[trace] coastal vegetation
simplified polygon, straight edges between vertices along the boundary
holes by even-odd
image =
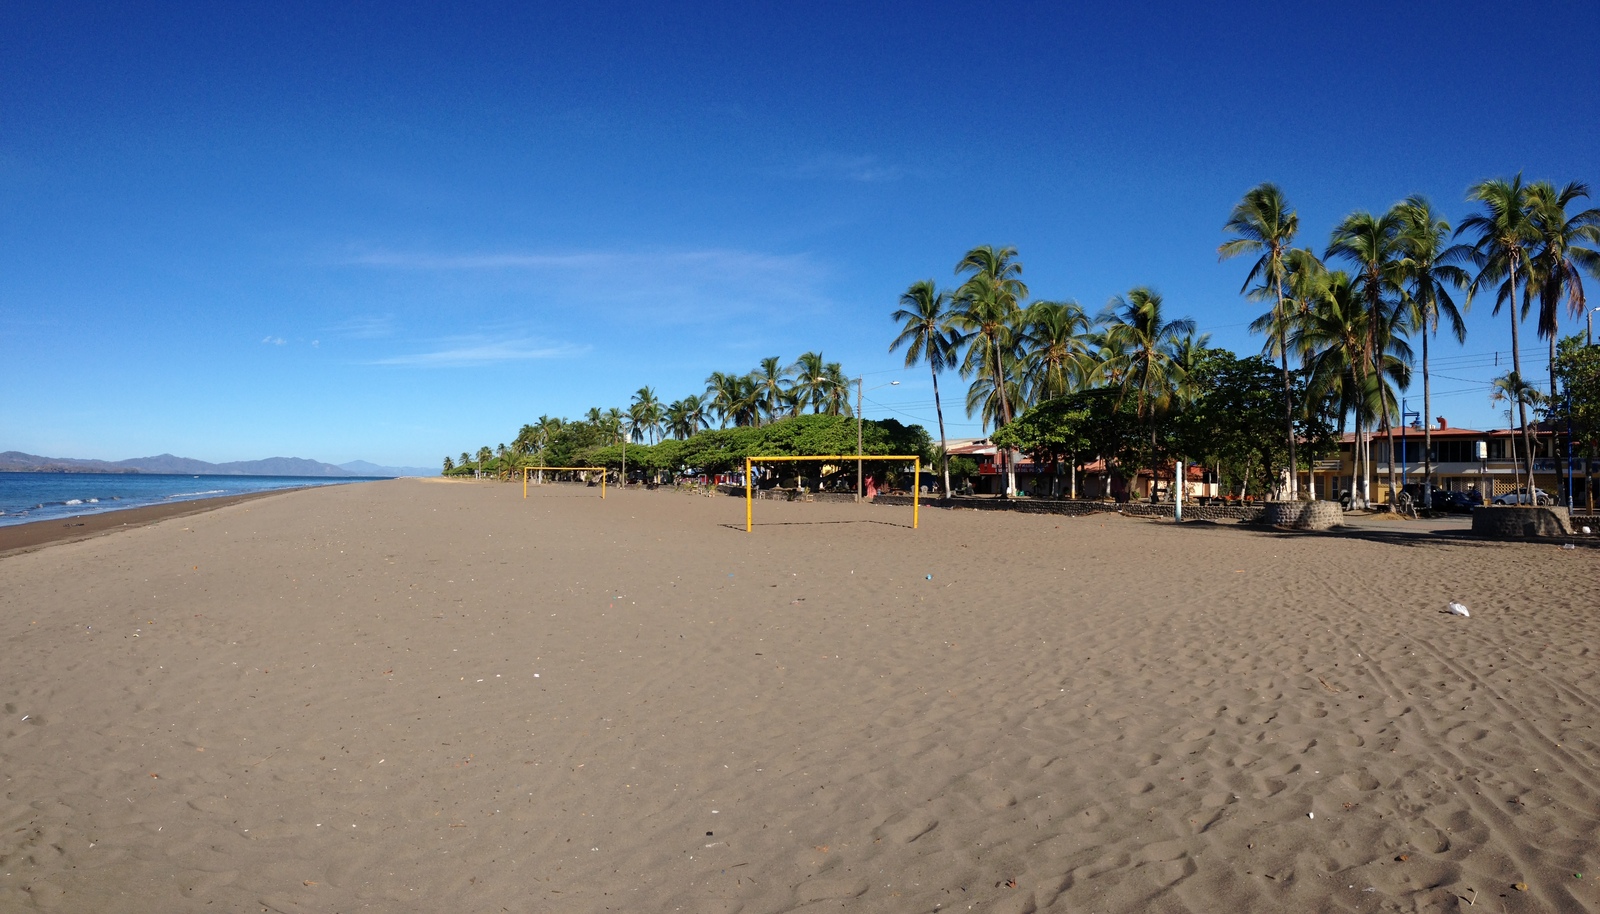
[[[1523,440],[1513,450],[1520,478],[1533,479],[1531,414],[1573,430],[1574,441],[1592,457],[1600,443],[1600,363],[1583,340],[1558,338],[1561,312],[1574,319],[1587,313],[1583,277],[1600,277],[1600,208],[1580,208],[1590,189],[1583,183],[1524,182],[1521,176],[1481,180],[1465,193],[1473,209],[1453,228],[1425,197],[1410,196],[1381,213],[1354,211],[1332,226],[1321,252],[1299,243],[1302,225],[1283,190],[1268,182],[1248,190],[1223,223],[1219,259],[1249,261],[1240,293],[1251,308],[1266,307],[1249,325],[1264,341],[1259,356],[1218,349],[1151,286],[1135,285],[1092,316],[1072,299],[1032,299],[1017,249],[983,245],[956,260],[953,287],[942,290],[933,278],[912,282],[889,315],[899,329],[888,349],[905,353],[906,368],[926,367],[933,385],[938,447],[922,428],[888,420],[862,422],[864,453],[918,453],[935,460],[943,490],[974,468],[949,455],[939,378],[953,372],[966,382],[964,409],[992,438],[1008,495],[1016,492],[1015,455],[1023,453],[1054,470],[1050,493],[1075,495],[1079,468],[1099,460],[1108,474],[1162,473],[1176,459],[1206,465],[1227,489],[1300,498],[1299,475],[1336,450],[1343,433],[1356,433],[1354,503],[1371,502],[1372,439],[1381,433],[1393,448],[1401,401],[1420,369],[1424,419],[1432,418],[1431,345],[1441,331],[1464,343],[1463,312],[1484,295],[1510,319],[1511,369],[1488,393],[1508,406],[1508,424]],[[862,383],[813,350],[791,363],[770,356],[748,373],[711,372],[704,390],[665,404],[650,386],[639,388],[626,409],[592,409],[579,421],[544,416],[522,428],[511,444],[445,459],[445,473],[510,476],[522,465],[604,466],[657,475],[732,471],[750,454],[854,453],[851,386]],[[1535,332],[1550,348],[1548,387],[1543,391],[1522,371],[1520,333],[1536,304]],[[1388,462],[1388,490],[1398,489],[1394,462]],[[1424,449],[1431,453],[1431,422],[1423,421]]]

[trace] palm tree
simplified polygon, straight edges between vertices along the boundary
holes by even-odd
[[[1075,301],[1036,301],[1019,314],[1019,339],[1022,368],[1023,395],[1026,403],[1035,404],[1081,390],[1086,385],[1094,367],[1091,331],[1094,323]]]
[[[1347,414],[1353,417],[1357,440],[1351,493],[1356,503],[1364,507],[1370,499],[1371,453],[1367,432],[1374,423],[1374,417],[1387,414],[1387,406],[1393,402],[1392,385],[1408,386],[1410,349],[1388,323],[1374,334],[1368,329],[1373,316],[1362,300],[1356,283],[1343,271],[1324,272],[1315,279],[1302,282],[1304,311],[1288,341],[1307,369],[1308,402],[1326,402],[1330,397],[1337,402],[1341,436]],[[1376,359],[1367,357],[1369,341],[1376,339]]]
[[[1346,259],[1355,266],[1354,289],[1367,315],[1365,323],[1366,337],[1361,354],[1365,380],[1374,381],[1380,379],[1379,362],[1387,340],[1405,331],[1401,283],[1403,276],[1401,261],[1400,218],[1393,210],[1380,217],[1364,210],[1349,215],[1334,228],[1325,257]],[[1396,451],[1389,397],[1381,395],[1385,387],[1378,385],[1382,425],[1385,431],[1389,450],[1388,470],[1391,511],[1395,508],[1399,489],[1395,457]]]
[[[1519,490],[1523,484],[1521,465],[1518,461],[1516,449],[1516,430],[1513,424],[1514,413],[1509,404],[1516,404],[1525,416],[1527,406],[1538,404],[1540,397],[1539,391],[1513,371],[1493,380],[1491,387],[1491,403],[1507,402],[1508,437],[1514,471],[1514,486]],[[1532,467],[1530,458],[1527,479],[1528,504],[1533,504],[1533,482]]]
[[[900,306],[890,317],[901,324],[900,332],[890,345],[890,351],[894,352],[903,346],[907,348],[905,367],[910,368],[924,360],[930,368],[939,429],[944,492],[947,498],[950,492],[949,461],[938,379],[940,373],[954,367],[958,349],[955,335],[947,327],[949,295],[936,289],[932,279],[915,282],[900,297]]]
[[[1013,346],[1013,318],[1029,291],[1021,279],[1022,268],[1014,248],[1004,247],[998,250],[988,245],[972,249],[957,263],[956,275],[971,274],[956,292],[948,326],[956,332],[956,341],[968,345],[960,371],[963,377],[970,377],[980,365],[993,372],[992,378],[1000,380],[995,387],[1000,407],[1000,424],[1008,424],[1012,418],[1009,390],[1011,383],[1006,370],[1007,355]],[[1006,493],[1010,497],[1016,491],[1014,461],[1007,453],[1006,466],[1007,478]]]
[[[761,360],[758,368],[750,376],[755,383],[758,393],[757,403],[759,416],[768,421],[774,420],[790,401],[790,387],[786,384],[790,369],[781,366],[780,357],[769,357]]]
[[[656,443],[664,416],[663,407],[652,388],[647,386],[639,389],[634,395],[628,414],[633,426],[633,437],[636,441],[646,438],[650,444]]]
[[[826,398],[826,387],[829,382],[826,373],[826,364],[820,352],[807,352],[802,354],[787,372],[794,378],[790,391],[789,398],[793,406],[793,415],[799,415],[808,404],[814,412],[821,412],[821,408]]]
[[[966,414],[969,418],[976,414],[980,419],[982,430],[986,433],[991,429],[1003,425],[1002,392],[996,387],[994,371],[985,364],[977,369],[975,377],[969,386],[965,400]],[[1022,392],[1020,383],[1016,379],[1020,374],[1015,356],[1008,354],[1003,357],[1007,367],[1006,389],[1003,394],[1008,402],[1020,402]]]
[[[849,389],[849,380],[845,375],[839,362],[826,363],[823,374],[826,381],[824,401],[822,405],[822,411],[825,415],[849,417],[854,414],[850,404]]]
[[[471,455],[465,451],[460,454],[457,465],[463,467],[470,465],[472,462]]]
[[[1104,372],[1119,378],[1124,398],[1131,392],[1137,396],[1136,412],[1142,421],[1168,405],[1180,379],[1170,354],[1174,346],[1185,336],[1195,334],[1195,322],[1188,318],[1167,320],[1163,313],[1164,302],[1160,294],[1147,287],[1136,287],[1125,296],[1114,297],[1098,320],[1105,328],[1105,343],[1109,356],[1104,364]]]
[[[1171,353],[1183,336],[1195,334],[1195,322],[1188,318],[1167,320],[1163,313],[1163,301],[1160,295],[1148,287],[1135,287],[1125,296],[1114,297],[1098,319],[1104,327],[1104,343],[1108,358],[1101,366],[1104,373],[1118,378],[1122,389],[1118,405],[1132,392],[1137,396],[1136,413],[1140,421],[1148,421],[1153,457],[1156,440],[1156,415],[1167,407],[1183,379],[1180,368],[1173,362]]]
[[[1567,210],[1575,201],[1589,195],[1588,185],[1572,181],[1559,190],[1547,182],[1537,182],[1529,187],[1530,218],[1540,238],[1537,252],[1530,258],[1529,285],[1537,290],[1540,306],[1537,325],[1538,334],[1548,340],[1550,367],[1550,404],[1556,404],[1556,348],[1560,302],[1565,297],[1571,317],[1581,315],[1587,308],[1582,279],[1583,271],[1600,279],[1600,253],[1583,245],[1600,243],[1600,209],[1588,209],[1568,217]],[[1563,462],[1563,477],[1571,471],[1569,462]]]
[[[667,429],[672,436],[681,440],[687,439],[704,427],[704,409],[699,395],[691,395],[672,403],[665,411]]]
[[[1264,183],[1250,190],[1234,209],[1223,229],[1237,236],[1218,246],[1219,261],[1250,253],[1259,255],[1240,290],[1255,299],[1272,298],[1275,303],[1268,326],[1271,330],[1265,350],[1279,358],[1283,377],[1285,426],[1290,464],[1290,498],[1298,498],[1297,436],[1294,429],[1292,394],[1289,376],[1287,339],[1292,319],[1286,303],[1285,286],[1288,270],[1288,255],[1298,228],[1298,215],[1289,206],[1280,188],[1271,183]],[[1253,290],[1251,284],[1258,281],[1259,285]]]
[[[709,399],[709,406],[718,415],[720,428],[725,429],[729,420],[734,419],[738,411],[738,403],[742,396],[740,376],[722,372],[713,372],[706,380],[707,387],[706,395]]]
[[[1530,249],[1538,242],[1539,232],[1529,215],[1530,189],[1523,185],[1520,172],[1513,180],[1487,179],[1469,188],[1468,199],[1482,203],[1484,211],[1466,216],[1456,230],[1457,237],[1466,234],[1472,239],[1471,259],[1478,271],[1468,288],[1468,303],[1480,291],[1493,287],[1495,296],[1494,314],[1498,315],[1503,304],[1510,311],[1513,371],[1519,379],[1523,377],[1520,362],[1519,326],[1528,313],[1531,289],[1525,293],[1520,315],[1516,300],[1519,283],[1525,286]],[[1528,474],[1532,478],[1531,438],[1525,400],[1519,399],[1516,404],[1523,433]]]
[[[1450,224],[1435,214],[1425,197],[1414,194],[1396,207],[1400,223],[1401,267],[1409,324],[1420,330],[1422,350],[1424,441],[1424,471],[1423,508],[1431,508],[1432,477],[1431,422],[1431,380],[1429,358],[1429,337],[1437,333],[1442,320],[1459,342],[1464,342],[1466,330],[1461,314],[1450,294],[1451,288],[1462,289],[1470,283],[1470,276],[1458,264],[1470,255],[1464,245],[1446,246],[1450,233]]]
[[[481,475],[485,466],[493,457],[493,450],[486,445],[479,449],[477,453],[477,472]]]

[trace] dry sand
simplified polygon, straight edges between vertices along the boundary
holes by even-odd
[[[1230,527],[927,509],[913,532],[907,508],[758,502],[754,535],[735,499],[545,486],[523,501],[517,485],[399,481],[287,493],[0,559],[0,911],[971,911],[1600,911],[1599,552],[1550,546],[1288,535]],[[1470,606],[1470,619],[1440,613],[1450,598]]]

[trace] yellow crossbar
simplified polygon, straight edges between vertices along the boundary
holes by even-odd
[[[774,462],[874,460],[879,461],[889,460],[912,461],[914,465],[913,505],[913,529],[917,529],[919,525],[920,491],[920,457],[916,455],[861,455],[754,456],[745,459],[746,493],[746,532],[753,532],[753,506],[752,469],[754,463]]]
[[[562,471],[585,472],[598,471],[600,475],[601,498],[605,499],[606,479],[606,469],[599,467],[565,467],[543,466],[529,466],[522,468],[524,477],[523,486],[523,498],[527,499],[528,489],[528,479],[531,472],[544,470],[549,471]]]

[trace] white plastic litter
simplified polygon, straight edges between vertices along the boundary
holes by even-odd
[[[1587,535],[1591,533],[1591,528],[1587,526],[1582,526],[1581,530],[1583,534]]]
[[[1460,603],[1452,601],[1447,604],[1447,611],[1451,614],[1464,617],[1470,617],[1470,613],[1467,607]]]

